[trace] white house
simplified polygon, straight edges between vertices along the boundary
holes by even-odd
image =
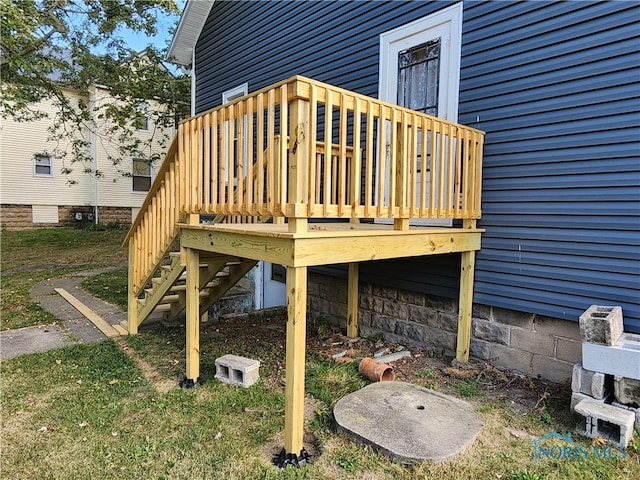
[[[36,121],[18,122],[10,118],[0,120],[0,220],[3,229],[19,229],[49,226],[66,226],[97,222],[104,223],[131,224],[154,178],[154,165],[146,159],[168,148],[166,141],[174,137],[174,129],[155,126],[147,112],[159,107],[152,100],[140,106],[141,117],[135,120],[135,135],[142,141],[152,140],[139,158],[125,158],[116,166],[109,156],[117,154],[118,133],[110,133],[108,124],[95,113],[93,120],[94,128],[87,128],[83,135],[92,164],[72,163],[69,142],[54,143],[50,138],[49,128],[55,123],[57,110],[53,100],[47,100],[34,105],[34,109],[48,113],[47,117]],[[87,97],[70,90],[63,90],[73,105],[82,100],[96,107],[115,100],[106,87],[94,86]],[[100,177],[84,172],[85,167],[101,172]],[[66,156],[53,155],[54,150],[67,152]]]

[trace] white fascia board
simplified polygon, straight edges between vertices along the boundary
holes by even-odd
[[[192,55],[196,44],[208,17],[215,0],[188,0],[173,37],[166,57],[167,61],[178,65],[185,66],[191,65],[192,61]]]

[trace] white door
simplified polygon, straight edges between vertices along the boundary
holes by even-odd
[[[286,305],[287,300],[286,289],[286,267],[266,262],[259,262],[256,273],[255,280],[255,309],[261,309]]]
[[[458,106],[462,17],[462,2],[380,35],[379,97],[382,100],[453,121],[457,121]],[[418,220],[411,223],[435,225],[451,225],[451,220]],[[430,159],[418,158],[418,179],[423,168],[430,168]],[[379,172],[378,181],[385,181],[385,191],[388,191],[388,175]],[[417,194],[421,195],[421,189],[430,189],[429,185],[417,185]],[[421,152],[421,142],[432,140],[418,137],[418,152]],[[390,136],[387,140],[386,155],[390,150]],[[389,136],[390,127],[386,129]]]

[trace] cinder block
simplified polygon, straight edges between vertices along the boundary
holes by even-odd
[[[633,404],[640,407],[640,380],[617,376],[614,379],[614,391],[616,400],[623,404]]]
[[[627,405],[622,404],[617,402],[614,402],[610,405],[630,411],[634,414],[636,419],[635,422],[634,428],[639,432],[640,432],[640,407],[638,408]]]
[[[620,447],[626,448],[633,435],[633,430],[636,418],[633,412],[600,402],[586,399],[582,401],[575,406],[575,412],[583,417],[583,418],[578,428],[579,432],[591,438],[604,437]]]
[[[577,392],[573,392],[571,396],[570,408],[571,412],[575,413],[575,408],[581,401],[586,400],[594,400],[592,397],[586,394],[581,393]]]
[[[623,332],[623,319],[621,306],[605,306],[591,305],[579,318],[580,331],[582,342],[602,344],[611,346],[615,344]]]
[[[242,386],[246,388],[255,383],[259,377],[259,370],[260,362],[256,360],[234,355],[228,354],[215,359],[216,371],[215,378],[225,383]]]
[[[589,370],[583,368],[581,363],[576,363],[573,368],[571,388],[572,387],[572,392],[585,394],[599,400],[604,398],[611,390],[611,376],[606,374]]]
[[[612,375],[640,380],[640,335],[627,333],[623,333],[615,345],[609,346],[592,343],[582,343],[582,361],[583,367],[589,370],[605,373]]]

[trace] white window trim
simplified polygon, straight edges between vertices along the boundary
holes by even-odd
[[[244,96],[248,95],[248,83],[246,82],[238,86],[223,92],[222,95],[222,104],[224,105]],[[224,125],[225,137],[225,144],[229,145],[231,141],[229,129],[229,122],[225,121]],[[247,138],[245,135],[242,147],[243,149],[243,158],[246,159],[248,150]],[[248,121],[246,115],[243,118],[243,131],[246,132],[248,127]],[[226,158],[226,170],[228,173],[229,165],[229,158]],[[234,171],[234,185],[238,184]]]
[[[225,91],[222,94],[222,103],[223,105],[248,94],[248,83],[245,83],[238,86]]]
[[[33,176],[36,177],[41,177],[50,178],[54,176],[53,171],[53,157],[50,155],[45,155],[37,154],[33,156]],[[49,167],[50,173],[46,174],[41,173],[37,173],[36,168],[36,158],[48,158],[49,162]]]

